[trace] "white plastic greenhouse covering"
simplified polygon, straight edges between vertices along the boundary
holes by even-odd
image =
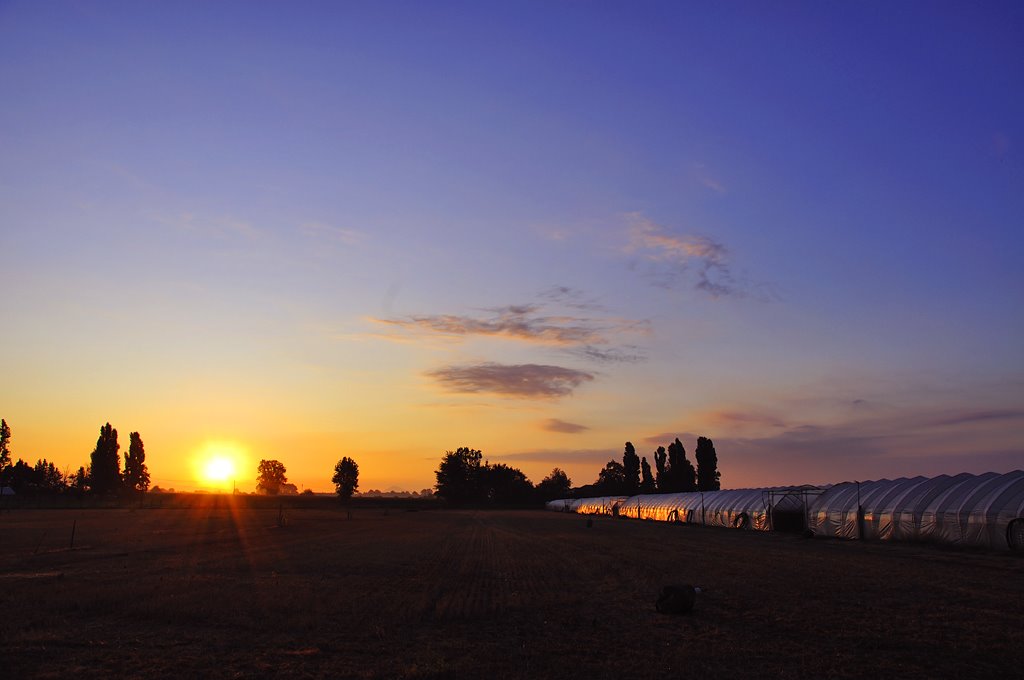
[[[768,507],[763,488],[719,491],[640,495],[629,498],[619,508],[619,515],[639,519],[670,521],[726,527],[768,529]]]
[[[586,514],[616,515],[628,518],[700,524],[714,526],[766,530],[770,529],[770,508],[792,512],[805,513],[807,501],[802,494],[804,487],[774,487],[770,488],[640,495],[629,497],[603,497],[574,500],[566,499],[548,502],[546,507],[551,510],[571,511]]]
[[[582,514],[613,515],[618,514],[619,508],[622,503],[627,500],[627,496],[608,496],[606,497],[600,497],[579,499],[573,511]]]
[[[863,511],[863,539],[920,540],[989,547],[999,549],[1022,548],[1021,541],[1024,530],[1024,470],[1009,473],[963,474],[930,478],[920,477],[864,482],[847,482],[831,487],[812,504],[808,525],[816,534],[852,538],[861,536],[858,520],[858,502]]]
[[[999,549],[1024,549],[1024,470],[1009,473],[963,474],[951,476],[903,478],[859,483],[859,503],[863,510],[863,534],[858,525],[858,482],[846,482],[822,489],[807,487],[781,487],[716,491],[556,500],[547,503],[547,509],[591,514],[615,515],[632,518],[764,530],[771,530],[773,512],[805,514],[807,525],[815,534],[851,538],[931,541],[981,546]]]

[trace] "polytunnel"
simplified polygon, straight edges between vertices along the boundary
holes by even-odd
[[[1024,549],[1024,470],[1009,473],[963,474],[949,476],[904,478],[863,482],[846,482],[831,487],[811,505],[810,527],[816,534],[849,538],[907,540],[922,540],[997,548]]]
[[[579,499],[573,511],[581,514],[612,515],[618,515],[620,507],[624,501],[629,498],[625,496],[606,496],[604,497],[599,497]]]
[[[549,501],[544,505],[547,510],[563,512],[575,512],[580,502],[580,499],[558,499]]]
[[[647,494],[630,497],[620,505],[618,515],[632,518],[749,529],[769,530],[774,527],[789,530],[801,530],[806,527],[807,495],[820,493],[820,489],[812,487],[774,487],[766,488],[673,493],[669,494]]]

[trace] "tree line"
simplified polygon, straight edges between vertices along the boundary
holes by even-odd
[[[4,419],[0,419],[0,486],[8,487],[17,493],[62,493],[72,491],[82,493],[87,492],[98,495],[133,495],[147,492],[150,484],[150,476],[145,460],[145,452],[143,440],[138,432],[130,433],[129,449],[124,454],[124,468],[122,472],[118,433],[109,422],[102,426],[88,466],[81,466],[73,473],[63,472],[44,458],[31,465],[20,458],[12,464],[10,444],[12,437],[10,428]]]
[[[491,505],[496,506],[520,506],[533,504],[538,501],[550,500],[568,495],[571,488],[571,481],[565,473],[557,468],[536,487],[521,470],[501,463],[493,464],[483,460],[482,452],[468,447],[461,447],[453,451],[446,451],[436,472],[436,494],[452,505],[461,506]]]
[[[463,506],[523,506],[560,498],[717,490],[721,488],[717,454],[712,439],[698,436],[695,452],[696,467],[688,460],[682,442],[677,438],[666,447],[661,445],[653,452],[654,470],[645,457],[638,456],[632,443],[626,441],[621,463],[613,458],[599,471],[597,481],[574,489],[567,474],[557,467],[537,485],[533,484],[520,469],[499,463],[492,464],[484,460],[481,451],[467,447],[445,452],[436,471],[436,494],[452,505]]]
[[[653,471],[646,457],[638,456],[632,443],[626,441],[621,463],[614,459],[609,461],[599,473],[597,481],[593,484],[577,489],[576,497],[616,495],[634,495],[640,493],[666,493],[719,490],[721,487],[717,453],[711,439],[699,436],[695,447],[696,468],[687,457],[683,445],[678,437],[666,447],[659,445],[652,455],[656,466]]]
[[[288,484],[286,467],[280,461],[273,459],[262,459],[257,466],[257,493],[268,495],[293,494],[297,492],[294,484]],[[358,488],[358,478],[359,470],[358,465],[353,458],[345,456],[336,463],[331,481],[335,485],[336,493],[341,500],[347,503]]]

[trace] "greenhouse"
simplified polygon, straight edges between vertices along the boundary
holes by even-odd
[[[618,515],[621,504],[629,498],[625,496],[608,496],[604,497],[599,497],[579,499],[578,503],[573,510],[581,514],[598,515]]]
[[[980,546],[998,549],[1024,549],[1024,470],[1007,473],[964,474],[858,482],[845,482],[827,487],[784,487],[569,499],[548,502],[547,509],[639,519],[771,531],[811,531],[816,535],[858,539],[925,541]]]
[[[546,506],[550,510],[621,516],[636,519],[674,522],[746,529],[769,530],[773,529],[800,530],[805,529],[809,504],[822,490],[815,487],[774,487],[768,488],[635,495],[631,497],[615,496],[579,499],[563,499],[549,502]]]
[[[809,526],[816,534],[852,538],[929,541],[980,546],[1000,549],[1024,547],[1024,470],[1009,473],[963,474],[951,476],[905,478],[864,482],[846,482],[832,487],[820,496],[810,509]]]

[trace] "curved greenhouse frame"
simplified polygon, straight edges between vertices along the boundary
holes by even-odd
[[[1007,473],[965,474],[857,482],[845,482],[829,487],[783,487],[590,498],[553,500],[545,506],[552,510],[714,526],[764,530],[778,529],[793,530],[808,528],[819,535],[849,538],[913,541],[930,541],[1024,551],[1024,471],[1019,470]]]
[[[954,476],[920,477],[862,482],[846,482],[833,487],[821,495],[811,507],[810,525],[816,534],[852,538],[933,541],[1003,549],[1024,547],[1015,544],[1013,527],[1018,520],[1024,520],[1024,470],[1009,473],[959,474]]]

